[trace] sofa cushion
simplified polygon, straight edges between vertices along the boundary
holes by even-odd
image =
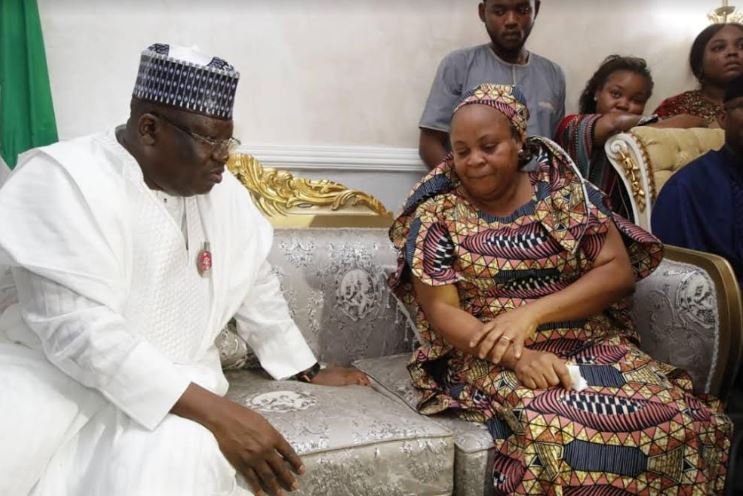
[[[377,228],[360,229],[322,228],[305,229],[276,229],[274,237],[274,245],[269,259],[280,278],[283,291],[292,312],[292,316],[320,361],[338,364],[348,364],[357,359],[384,356],[412,350],[413,333],[404,314],[399,311],[385,280],[385,267],[396,264],[396,256],[385,229]]]
[[[489,493],[488,488],[492,491],[492,480],[493,444],[491,436],[484,424],[471,423],[449,415],[438,415],[429,418],[453,433],[455,446],[454,479],[456,496],[481,496]],[[411,356],[410,352],[381,358],[359,360],[353,364],[369,375],[374,380],[374,386],[383,394],[405,405],[415,411],[419,393],[413,388],[406,366]]]
[[[307,471],[300,481],[301,491],[292,494],[327,496],[368,495],[438,495],[451,494],[453,487],[454,446],[451,433],[439,425],[411,411],[406,407],[381,395],[369,387],[355,386],[339,388],[318,386],[294,381],[273,381],[260,371],[231,371],[226,374],[231,386],[227,397],[260,412],[284,435],[304,461]]]
[[[687,129],[662,129],[644,126],[632,128],[631,133],[641,142],[643,151],[647,154],[648,165],[651,167],[648,173],[652,174],[651,180],[654,181],[657,195],[673,173],[680,169],[691,161],[710,150],[718,149],[724,144],[724,131],[720,129],[695,128]]]

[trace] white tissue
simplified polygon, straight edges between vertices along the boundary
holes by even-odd
[[[571,364],[567,364],[566,366],[570,375],[571,381],[571,388],[576,391],[580,392],[588,387],[586,380],[582,376],[578,365]]]

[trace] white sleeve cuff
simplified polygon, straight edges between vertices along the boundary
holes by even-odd
[[[99,389],[113,403],[129,416],[148,430],[154,430],[170,411],[184,393],[191,381],[171,362],[159,351],[147,342],[140,342],[133,348],[109,383]]]
[[[273,378],[278,380],[288,378],[313,366],[317,360],[298,328],[293,324],[275,338],[251,343],[252,347],[262,366]]]

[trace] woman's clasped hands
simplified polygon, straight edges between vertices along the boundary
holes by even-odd
[[[537,331],[538,321],[526,305],[501,314],[492,320],[483,324],[481,330],[474,335],[469,343],[472,353],[495,364],[500,364],[514,371],[522,385],[531,389],[545,389],[559,385],[567,389],[571,388],[571,380],[566,361],[552,353],[526,349],[523,343]]]

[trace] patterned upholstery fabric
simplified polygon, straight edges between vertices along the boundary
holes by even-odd
[[[412,350],[414,335],[405,312],[399,309],[396,300],[386,286],[385,276],[396,263],[394,250],[389,242],[386,229],[377,228],[361,229],[276,229],[274,243],[269,259],[280,279],[283,292],[295,321],[320,361],[344,366],[357,359],[383,356]],[[242,340],[226,329],[217,340],[224,368],[239,368],[256,361],[247,356],[247,348]]]
[[[724,142],[724,131],[720,129],[695,128],[689,129],[657,129],[650,127],[635,127],[630,132],[637,137],[643,145],[646,152],[655,183],[657,193],[673,173],[707,151],[720,148]]]
[[[259,368],[260,366],[256,356],[252,353],[247,344],[242,338],[237,335],[235,321],[232,319],[216,338],[215,343],[219,351],[221,363],[224,370],[235,370],[245,368]]]
[[[383,397],[370,388],[357,386],[340,388],[323,387],[294,381],[274,381],[256,371],[232,371],[227,374],[230,385],[229,398],[260,412],[285,436],[302,458],[307,468],[306,475],[300,479],[301,491],[291,494],[326,496],[362,495],[366,496],[449,495],[453,489],[453,441],[449,430],[413,412],[396,401]]]
[[[613,136],[605,143],[604,150],[609,161],[618,174],[622,177],[631,202],[635,223],[650,232],[652,231],[651,222],[652,209],[657,195],[673,173],[708,151],[721,148],[724,141],[724,132],[719,129],[696,128],[688,129],[660,129],[645,126],[632,128],[630,131]]]
[[[693,377],[695,393],[709,393],[712,379],[717,366],[720,326],[715,285],[707,273],[698,267],[680,262],[665,259],[651,276],[638,283],[632,309],[633,318],[638,325],[638,330],[641,337],[641,348],[656,359],[672,364],[687,371]]]
[[[394,251],[388,239],[387,229],[279,229],[275,231],[274,247],[269,258],[279,275],[284,293],[294,318],[320,361],[338,364],[349,364],[356,359],[385,356],[413,349],[413,334],[408,325],[408,319],[398,308],[395,299],[388,289],[385,278],[386,269],[396,263]]]

